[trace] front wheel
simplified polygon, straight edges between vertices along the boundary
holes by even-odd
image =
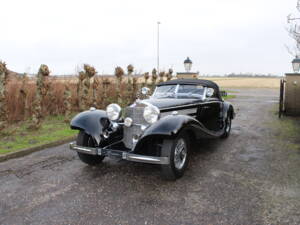
[[[183,176],[185,170],[188,164],[189,156],[189,152],[190,146],[189,139],[187,135],[183,133],[180,133],[175,140],[171,140],[167,139],[163,141],[163,143],[161,151],[161,156],[170,158],[169,159],[169,164],[161,166],[162,172],[163,177],[168,180],[175,180]]]
[[[99,164],[103,161],[104,157],[104,156],[91,155],[78,152],[77,153],[81,161],[89,165],[93,166]],[[77,137],[76,144],[80,146],[89,147],[95,147],[95,143],[92,137],[84,132],[85,131],[80,131]]]

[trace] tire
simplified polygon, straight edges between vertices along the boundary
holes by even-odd
[[[101,163],[105,157],[103,156],[98,156],[86,154],[78,152],[77,153],[78,155],[80,160],[85,163],[92,166],[97,165]],[[83,131],[80,131],[77,137],[76,144],[80,146],[89,147],[95,147],[95,145],[94,141],[91,136],[87,134]]]
[[[176,139],[164,139],[161,151],[161,156],[164,157],[169,157],[170,160],[168,165],[161,165],[161,169],[162,175],[166,180],[175,180],[183,176],[184,172],[188,165],[189,157],[190,145],[190,141],[186,133],[181,132],[177,137]],[[181,145],[185,149],[181,149],[181,151],[176,154],[176,149],[180,151]]]
[[[228,138],[230,134],[231,130],[231,128],[232,120],[230,115],[228,115],[225,121],[225,125],[224,132],[221,137],[222,138]]]

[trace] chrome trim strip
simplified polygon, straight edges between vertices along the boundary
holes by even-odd
[[[159,110],[163,111],[168,110],[172,110],[185,107],[189,107],[201,105],[215,103],[219,103],[222,101],[212,101],[210,102],[204,102],[192,104],[184,105],[177,106],[166,108],[162,108]]]
[[[184,109],[180,109],[175,111],[178,112],[174,115],[187,115],[196,114],[197,112],[197,108],[195,107],[194,108]],[[172,111],[162,112],[161,115],[161,117],[168,116],[166,115],[171,115],[174,111],[174,110]]]
[[[71,150],[72,150],[86,154],[93,155],[104,155],[109,157],[112,156],[118,156],[125,160],[130,161],[146,163],[155,164],[169,164],[169,159],[170,158],[166,157],[146,156],[144,155],[135,154],[118,150],[111,150],[103,148],[103,152],[101,148],[95,148],[79,146],[74,142],[71,142],[69,145]]]
[[[146,125],[142,124],[136,123],[131,123],[133,124],[129,127],[134,126],[141,126],[139,127],[144,126]],[[123,123],[117,123],[120,125],[124,125],[125,127],[125,124]]]
[[[167,157],[162,157],[148,156],[140,155],[124,152],[123,151],[122,158],[123,159],[130,161],[139,162],[155,164],[169,164],[169,158]]]
[[[87,154],[94,155],[98,155],[98,150],[96,148],[92,148],[75,145],[77,144],[75,142],[71,142],[69,145],[70,149],[75,151]]]

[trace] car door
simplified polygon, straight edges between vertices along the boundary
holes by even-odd
[[[219,131],[221,127],[221,121],[222,114],[221,116],[222,108],[222,103],[219,99],[215,98],[207,98],[201,106],[199,106],[197,114],[197,119],[208,129],[214,131]]]

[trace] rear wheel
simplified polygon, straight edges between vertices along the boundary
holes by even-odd
[[[164,157],[168,157],[169,159],[169,164],[161,166],[162,172],[163,177],[168,180],[175,180],[183,176],[185,170],[188,164],[190,144],[188,136],[184,133],[180,133],[175,140],[171,140],[167,139],[163,141],[163,143],[161,151],[161,156]]]
[[[221,138],[226,138],[230,135],[231,129],[231,124],[232,120],[230,115],[228,115],[225,121],[225,126],[223,136],[222,134]]]
[[[92,137],[84,132],[85,131],[80,131],[77,137],[76,144],[80,146],[89,147],[95,147],[95,143]],[[99,156],[86,154],[78,152],[77,153],[81,161],[89,165],[95,165],[99,164],[103,161],[104,157],[105,156]]]

